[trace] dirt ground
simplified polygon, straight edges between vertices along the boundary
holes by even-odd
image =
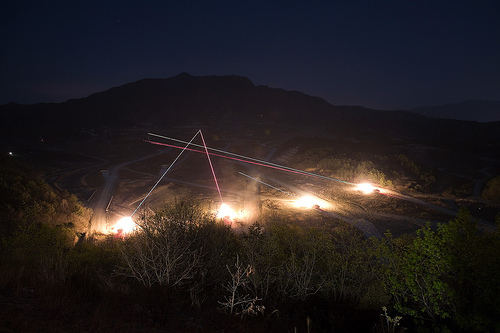
[[[234,210],[233,226],[238,229],[255,222],[282,220],[308,227],[321,227],[325,225],[362,222],[372,228],[371,234],[379,236],[389,230],[395,235],[414,232],[428,221],[434,225],[451,220],[458,209],[457,200],[451,200],[438,194],[424,195],[412,193],[407,194],[375,192],[367,195],[357,191],[353,185],[262,166],[260,162],[246,163],[237,160],[211,156],[212,167],[217,179],[216,183],[206,154],[187,151],[179,156],[180,150],[144,143],[144,132],[134,129],[128,133],[121,131],[115,135],[72,144],[60,150],[43,150],[32,156],[33,163],[43,166],[50,184],[63,188],[76,195],[86,205],[95,210],[104,209],[97,204],[104,187],[112,185],[111,197],[106,199],[106,221],[111,227],[115,221],[134,212],[149,213],[165,205],[184,200],[194,200],[210,211],[216,213],[223,201]],[[294,146],[281,146],[291,136],[280,131],[278,136],[268,135],[265,142],[244,134],[213,140],[214,136],[207,135],[207,145],[223,150],[262,160],[277,161],[284,164],[298,151]],[[314,196],[321,203],[316,207],[296,207],[293,203],[304,195]],[[116,184],[107,184],[106,173],[119,168]],[[469,207],[475,207],[474,202],[468,203]],[[147,200],[141,203],[151,190]],[[198,147],[192,147],[197,150],[204,150]]]

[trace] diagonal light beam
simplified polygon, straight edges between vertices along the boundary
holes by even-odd
[[[225,151],[221,150],[215,148],[207,147],[208,150],[214,151],[225,154],[237,157],[239,158],[233,158],[226,156],[210,153],[212,155],[231,159],[253,164],[270,167],[276,169],[297,173],[299,174],[322,178],[328,180],[339,182],[350,185],[357,185],[357,184],[329,177],[308,172],[269,162]],[[150,135],[181,143],[186,143],[185,141],[156,134],[152,133],[147,133]],[[148,140],[144,142],[180,148],[178,146],[170,145],[152,141]],[[205,148],[203,146],[195,144],[190,144],[197,147]]]
[[[264,182],[255,178],[245,174],[241,172],[238,173],[240,174],[256,181],[272,188],[289,195],[295,197],[297,197],[296,196],[288,192],[282,190],[278,188]]]
[[[198,133],[202,133],[200,129],[187,144],[182,150],[176,158],[170,165],[156,183],[151,189],[131,215],[130,217],[132,217],[137,211],[151,193],[164,177],[167,173],[173,166],[178,159],[179,159],[182,154],[187,148],[198,134]]]
[[[200,135],[202,140],[209,163],[214,179],[216,186],[218,192],[221,200],[221,203],[224,204],[219,186],[215,173],[210,157],[203,135],[200,129],[199,131]]]

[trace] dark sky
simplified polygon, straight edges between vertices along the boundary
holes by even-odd
[[[471,100],[500,100],[500,11],[496,1],[417,1],[409,0],[387,1],[191,1],[187,0],[171,1],[105,1],[38,1],[4,0],[0,6],[1,49],[0,56],[0,104],[9,103],[61,102],[71,98],[85,97],[92,93],[145,78],[166,78],[185,72],[195,75],[223,75],[234,74],[248,77],[254,83],[320,96],[335,105],[359,105],[382,109],[401,109]]]

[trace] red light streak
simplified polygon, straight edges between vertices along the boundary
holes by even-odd
[[[209,153],[202,133],[200,129],[200,134],[203,144],[203,145],[205,148],[205,150],[209,163],[214,179],[221,201],[222,205],[224,203],[222,197],[220,189],[218,183],[213,166],[211,162],[210,155]]]
[[[233,160],[252,164],[275,169],[294,173],[302,175],[319,177],[322,178],[326,178],[326,177],[319,175],[315,175],[310,173],[297,171],[266,164],[262,163],[255,162],[247,160],[222,155],[208,152],[208,154],[215,156]],[[180,149],[184,149],[183,147],[173,145],[169,144],[152,141],[148,140],[144,140],[144,142],[152,143],[153,144],[176,148]],[[205,152],[198,150],[189,148],[185,148],[185,151],[186,150],[201,153],[205,153]]]

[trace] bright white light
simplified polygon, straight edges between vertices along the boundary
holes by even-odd
[[[131,217],[124,217],[118,221],[114,228],[117,232],[121,229],[123,233],[128,233],[134,230],[136,226]]]
[[[315,206],[316,204],[319,208],[319,202],[318,200],[314,198],[309,196],[304,196],[306,197],[302,197],[295,201],[295,206],[299,207],[300,208],[311,208]]]
[[[232,219],[236,215],[234,211],[226,204],[223,203],[220,208],[217,214],[217,218],[223,218],[228,217]]]
[[[368,194],[373,192],[376,188],[371,185],[372,184],[367,183],[357,184],[357,190],[363,192],[364,194]]]
[[[225,225],[232,225],[232,224],[235,220],[237,218],[238,214],[232,210],[229,206],[223,203],[220,208],[217,214],[217,218],[222,219]]]

